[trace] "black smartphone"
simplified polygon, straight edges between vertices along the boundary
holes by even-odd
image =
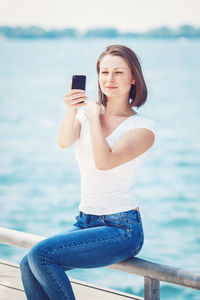
[[[73,75],[72,80],[72,89],[78,89],[85,90],[86,86],[86,76],[84,75]]]

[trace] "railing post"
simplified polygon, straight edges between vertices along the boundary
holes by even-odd
[[[152,279],[147,277],[144,277],[144,300],[160,300],[160,281],[156,279]]]

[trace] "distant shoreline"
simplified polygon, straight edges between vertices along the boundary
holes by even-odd
[[[80,38],[90,39],[95,38],[105,38],[103,39],[112,38],[112,39],[119,38],[149,38],[160,39],[158,38],[171,39],[183,38],[194,39],[200,39],[200,27],[197,28],[187,24],[181,26],[177,29],[172,29],[168,27],[164,26],[140,33],[127,31],[128,32],[122,32],[114,28],[99,28],[89,29],[82,33],[74,28],[55,29],[47,30],[39,26],[32,25],[27,27],[17,26],[0,26],[0,37],[20,39],[56,39],[71,38],[75,39]]]

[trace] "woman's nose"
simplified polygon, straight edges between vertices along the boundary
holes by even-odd
[[[110,81],[114,81],[114,75],[111,73],[109,73],[108,76],[108,80]]]

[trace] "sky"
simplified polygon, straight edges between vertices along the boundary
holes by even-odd
[[[47,29],[72,27],[83,31],[90,28],[114,27],[122,31],[135,31],[140,32],[162,26],[167,26],[171,28],[177,28],[181,25],[186,24],[190,24],[200,28],[200,0],[97,0],[10,0],[0,0],[0,26],[4,25],[17,26],[39,25]]]

